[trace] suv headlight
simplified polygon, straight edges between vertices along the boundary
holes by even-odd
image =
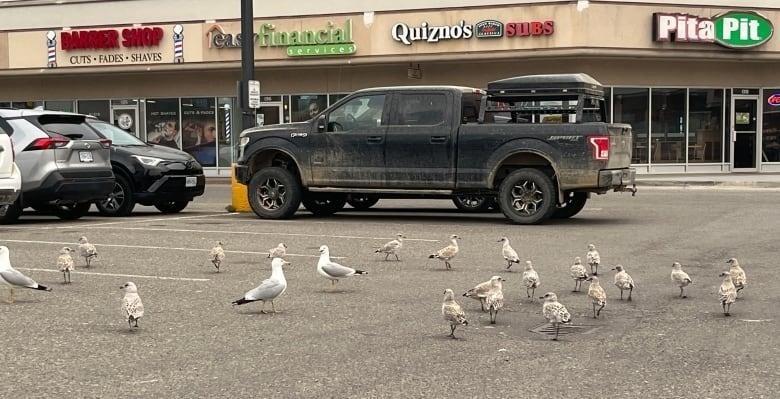
[[[153,157],[142,156],[136,155],[131,155],[141,163],[146,166],[154,167],[164,160],[159,158]]]

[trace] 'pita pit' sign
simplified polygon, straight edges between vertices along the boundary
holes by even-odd
[[[675,14],[657,13],[653,14],[653,36],[655,41],[707,43],[716,43],[727,48],[743,49],[755,47],[763,44],[771,38],[774,30],[772,22],[756,12],[748,11],[731,11],[711,18],[694,16],[687,14]]]

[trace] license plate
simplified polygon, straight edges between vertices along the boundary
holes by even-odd
[[[197,183],[197,177],[195,176],[187,176],[185,179],[185,187],[195,187]]]
[[[94,161],[92,152],[88,151],[80,151],[79,154],[79,158],[80,162],[86,162],[84,163],[92,162]]]

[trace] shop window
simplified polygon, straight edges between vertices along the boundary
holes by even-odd
[[[348,93],[340,93],[338,94],[329,94],[328,97],[328,106],[330,106],[334,104],[340,100],[341,99],[348,96],[350,94]]]
[[[79,113],[93,116],[100,120],[111,123],[110,108],[110,102],[107,100],[79,100],[77,103],[77,112]]]
[[[613,88],[613,119],[614,123],[623,123],[631,125],[633,137],[632,164],[647,164],[649,159],[648,125],[649,93],[648,88]]]
[[[723,120],[723,89],[689,89],[688,161],[694,163],[721,162],[722,158],[722,143],[724,127]]]
[[[290,113],[292,122],[297,122],[309,120],[319,113],[327,107],[327,95],[292,95],[290,98]]]
[[[147,141],[157,144],[163,145],[174,148],[180,148],[181,140],[179,121],[179,98],[163,98],[161,99],[146,99],[145,104],[146,113]]]
[[[9,102],[0,102],[0,108],[9,108],[11,107],[11,103]]]
[[[230,167],[237,156],[233,149],[237,150],[240,122],[240,112],[235,112],[235,98],[226,97],[228,98],[218,98],[217,105],[218,149],[218,165],[221,167]]]
[[[75,112],[74,102],[69,100],[70,101],[45,101],[44,106],[45,109],[48,110],[66,112]]]
[[[664,88],[658,89],[651,89],[652,96],[651,101],[652,106],[651,115],[651,147],[652,163],[685,163],[685,137],[686,127],[685,122],[686,108],[686,89],[668,89]]]
[[[20,101],[18,102],[12,102],[12,108],[23,109],[34,109],[38,107],[43,107],[43,102],[41,101]]]
[[[213,167],[217,166],[216,154],[217,148],[217,138],[215,98],[210,97],[206,98],[181,98],[181,119],[182,123],[181,136],[182,149],[190,154],[204,167]]]
[[[762,144],[762,162],[780,162],[780,88],[764,89],[763,103]]]

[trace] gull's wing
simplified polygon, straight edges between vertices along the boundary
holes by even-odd
[[[135,319],[142,317],[144,313],[144,307],[139,296],[137,294],[133,295],[127,294],[123,299],[123,309],[128,317],[132,317]]]
[[[245,294],[244,299],[251,300],[261,300],[274,298],[279,295],[284,291],[285,287],[280,281],[270,280],[272,279],[266,279],[257,287],[249,291]]]
[[[400,246],[400,242],[397,240],[391,240],[383,245],[380,249],[380,251],[385,252],[397,250]]]
[[[442,258],[449,258],[454,256],[458,251],[458,250],[454,245],[450,245],[448,246],[443,248],[436,253],[437,257]]]
[[[39,286],[35,281],[14,269],[11,269],[0,272],[0,276],[9,284],[15,286],[31,288],[35,288]]]
[[[322,270],[327,274],[333,277],[346,277],[354,274],[356,270],[333,262],[329,262],[322,266]]]

